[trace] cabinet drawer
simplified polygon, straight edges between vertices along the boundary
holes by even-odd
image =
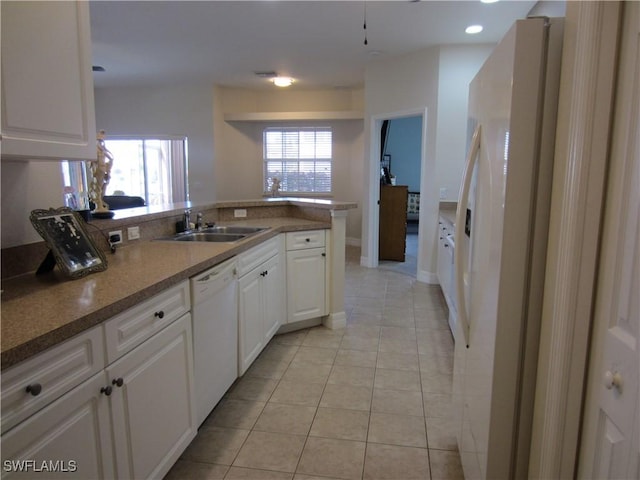
[[[287,232],[286,237],[286,250],[294,250],[312,248],[316,248],[325,246],[325,230],[314,230],[310,231]]]
[[[104,368],[106,364],[102,328],[95,327],[3,372],[1,384],[1,424],[3,433]]]
[[[104,323],[107,361],[111,363],[190,310],[190,298],[188,281],[186,281],[161,293],[116,316]]]
[[[282,235],[278,235],[243,253],[238,256],[238,273],[239,277],[243,276],[281,251],[283,242]]]

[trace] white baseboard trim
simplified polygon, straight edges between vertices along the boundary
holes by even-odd
[[[436,273],[431,272],[422,270],[418,270],[416,277],[419,282],[421,282],[429,284],[439,284],[438,278]]]
[[[360,265],[364,267],[371,268],[375,268],[370,263],[369,257],[365,256],[361,256],[360,259]]]
[[[323,318],[323,325],[330,329],[340,329],[346,327],[346,321],[347,317],[345,311],[335,312],[330,314],[326,317]]]
[[[350,237],[346,237],[345,241],[346,245],[351,246],[361,247],[362,246],[362,242],[360,238]]]
[[[293,323],[285,324],[281,325],[276,334],[283,334],[315,326],[322,325],[322,318],[318,317]]]

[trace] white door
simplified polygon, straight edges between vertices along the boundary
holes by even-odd
[[[140,345],[107,368],[108,383],[114,385],[111,397],[111,408],[117,464],[117,477],[124,479],[162,478],[169,470],[196,435],[197,431],[194,392],[191,317],[188,313]]]
[[[279,328],[281,324],[285,323],[286,317],[284,274],[283,258],[279,253],[264,264],[264,269],[266,273],[262,281],[262,290],[264,305],[264,344],[265,346],[274,335]]]
[[[240,278],[238,286],[239,349],[238,368],[239,368],[238,375],[241,377],[265,346],[264,340],[265,336],[264,332],[263,323],[264,314],[262,297],[263,287],[262,282],[264,270],[264,263],[254,270]]]
[[[584,423],[584,440],[580,448],[579,478],[627,479],[640,478],[639,410],[638,406],[640,318],[640,44],[640,2],[625,2],[623,16],[623,33],[613,131],[613,139],[599,275],[596,297],[595,324]]]
[[[2,459],[2,478],[41,478],[110,479],[114,478],[114,471],[112,441],[112,431],[109,418],[109,399],[100,390],[107,385],[106,375],[102,372],[92,377],[4,434],[1,441]]]
[[[326,257],[325,248],[317,248],[291,251],[287,252],[287,322],[295,322],[320,317],[325,314],[325,261]]]

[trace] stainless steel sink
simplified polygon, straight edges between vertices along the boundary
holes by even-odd
[[[160,238],[158,240],[170,241],[193,242],[235,242],[267,229],[267,227],[224,226],[206,227],[200,231],[190,231],[177,234],[173,236]]]
[[[246,238],[246,234],[215,233],[209,232],[188,232],[175,235],[175,236],[167,239],[170,240],[192,242],[233,242]]]
[[[207,227],[201,231],[207,233],[234,234],[243,234],[245,235],[257,233],[263,231],[267,229],[267,227],[260,227],[238,226],[215,226],[211,227]]]

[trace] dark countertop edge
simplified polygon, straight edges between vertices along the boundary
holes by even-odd
[[[203,271],[216,265],[282,233],[308,230],[309,226],[293,226],[289,225],[270,229],[254,236],[246,241],[204,261],[186,268],[169,277],[160,280],[146,288],[132,292],[120,300],[88,314],[71,321],[62,326],[0,353],[1,370],[3,371],[69,339],[117,315],[139,303],[141,295],[148,296],[153,296]],[[331,229],[331,224],[313,221],[312,229]]]

